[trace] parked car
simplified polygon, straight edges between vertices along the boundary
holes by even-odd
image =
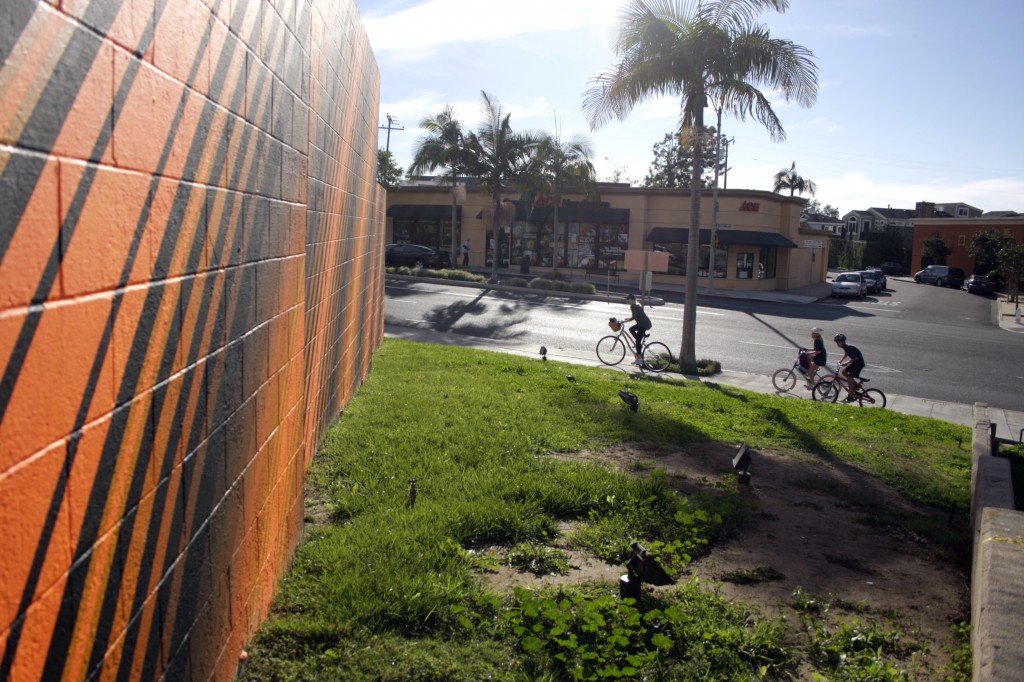
[[[385,267],[398,266],[436,268],[448,268],[451,264],[449,253],[424,246],[413,244],[387,244],[385,248]]]
[[[903,265],[897,262],[888,261],[890,262],[883,262],[879,267],[886,275],[897,275],[895,276],[903,275],[906,271]]]
[[[831,294],[832,297],[847,296],[862,298],[866,295],[866,285],[864,279],[859,272],[846,272],[838,275],[833,282]]]
[[[863,280],[864,280],[866,292],[873,294],[882,291],[876,275],[872,270],[859,271]]]
[[[937,286],[946,286],[959,288],[962,285],[966,275],[962,269],[954,267],[942,265],[931,265],[914,274],[914,282],[920,283],[933,284]]]
[[[981,275],[972,275],[963,282],[961,288],[969,293],[996,294],[996,284],[990,277]]]
[[[888,289],[887,280],[887,276],[885,272],[880,268],[868,268],[876,274],[876,279],[879,284],[879,291],[884,291]]]

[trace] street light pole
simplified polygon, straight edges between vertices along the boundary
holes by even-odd
[[[721,118],[722,114],[720,106],[717,111],[717,125],[715,159],[715,167],[713,191],[713,202],[711,236],[711,243],[709,249],[709,260],[707,292],[711,294],[714,290],[715,266],[715,254],[717,243],[717,224],[719,207],[718,204],[718,183],[721,155]]]

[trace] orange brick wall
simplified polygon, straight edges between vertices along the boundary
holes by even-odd
[[[0,680],[231,679],[244,644],[265,616],[276,585],[301,535],[304,471],[322,434],[369,372],[371,355],[383,338],[384,195],[375,182],[379,74],[353,0],[3,0],[0,4],[0,569]]]

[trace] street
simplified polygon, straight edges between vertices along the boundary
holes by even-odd
[[[718,360],[724,369],[768,376],[778,368],[791,366],[797,347],[811,345],[809,330],[814,326],[824,327],[830,365],[842,357],[831,337],[842,331],[863,352],[868,365],[862,375],[883,391],[922,398],[967,404],[982,400],[997,408],[1024,411],[1024,336],[1000,329],[993,321],[993,299],[890,278],[888,291],[859,300],[826,298],[811,304],[779,303],[700,296],[697,318],[697,356]],[[630,312],[625,303],[569,299],[524,292],[509,292],[410,280],[387,279],[386,324],[430,329],[463,337],[503,340],[582,352],[593,350],[599,338],[608,333],[608,317],[626,318]],[[653,324],[651,339],[664,342],[677,354],[681,344],[683,308],[681,295],[647,310]]]

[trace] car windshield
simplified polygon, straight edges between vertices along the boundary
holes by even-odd
[[[850,282],[857,283],[860,281],[860,277],[858,275],[850,274],[841,274],[836,278],[836,282]]]

